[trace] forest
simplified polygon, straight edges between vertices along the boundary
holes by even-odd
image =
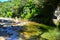
[[[18,26],[16,28],[18,28],[18,29],[16,29],[16,30],[14,28],[11,28],[12,30],[15,30],[15,31],[18,30],[17,32],[18,32],[19,36],[16,40],[18,39],[18,40],[60,40],[60,11],[59,8],[60,8],[60,1],[59,0],[8,0],[8,1],[4,1],[4,2],[2,2],[0,1],[0,17],[3,17],[3,18],[14,18],[14,19],[17,18],[21,22],[22,22],[22,24],[20,25],[20,27]],[[23,23],[26,23],[24,25],[22,25]],[[22,29],[19,29],[19,28],[22,27]],[[59,11],[59,12],[56,12],[56,11]],[[10,39],[10,40],[13,40],[13,39]],[[55,15],[55,13],[57,14]],[[4,37],[6,37],[5,35]],[[5,29],[3,28],[5,30]],[[1,33],[0,34],[1,35]],[[57,16],[56,16],[57,15]],[[1,28],[1,27],[0,28]],[[19,29],[19,30],[18,29]],[[16,35],[17,35],[17,34]],[[8,40],[8,39],[7,39]],[[15,40],[15,39],[14,40]]]

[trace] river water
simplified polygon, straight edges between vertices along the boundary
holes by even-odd
[[[6,37],[6,39],[4,40],[18,40],[19,38],[19,33],[18,33],[21,29],[22,31],[22,27],[18,26],[9,26],[5,27],[0,27],[0,36]]]

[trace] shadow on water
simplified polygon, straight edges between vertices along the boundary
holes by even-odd
[[[0,27],[0,38],[2,36],[6,37],[6,40],[18,40],[19,36],[19,33],[17,33],[21,30],[22,32],[23,28],[24,27],[16,26],[9,26],[7,27]]]

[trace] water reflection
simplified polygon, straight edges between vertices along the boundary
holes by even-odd
[[[0,36],[3,36],[7,38],[4,40],[18,40],[19,35],[18,31],[23,29],[21,28],[23,27],[17,26],[10,26],[6,27],[0,27]]]

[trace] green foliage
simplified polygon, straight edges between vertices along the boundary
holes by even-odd
[[[60,38],[60,31],[53,30],[49,30],[49,31],[44,33],[44,34],[41,35],[41,37],[49,40],[60,40],[59,36]]]
[[[32,16],[34,16],[35,14],[37,14],[37,9],[39,9],[37,8],[38,7],[38,5],[42,5],[43,4],[43,0],[40,1],[40,0],[10,0],[8,2],[0,2],[2,4],[0,5],[0,13],[2,17],[21,17],[22,19],[28,19],[28,20],[33,17]],[[11,12],[11,15],[10,16],[7,16],[9,13],[8,12]],[[20,10],[19,8],[23,8]],[[21,10],[22,10],[22,11]],[[7,13],[8,13],[8,14]]]
[[[21,17],[25,19],[29,19],[35,14],[36,10],[34,3],[33,5],[32,2],[28,2],[27,5],[26,3],[23,9],[23,12],[21,13]]]
[[[2,2],[0,8],[0,13],[2,17],[13,17],[13,12],[16,16],[18,11],[16,10],[18,9],[20,4],[20,0],[11,0],[13,1]]]
[[[6,16],[11,18],[12,14],[12,12],[7,12]]]

